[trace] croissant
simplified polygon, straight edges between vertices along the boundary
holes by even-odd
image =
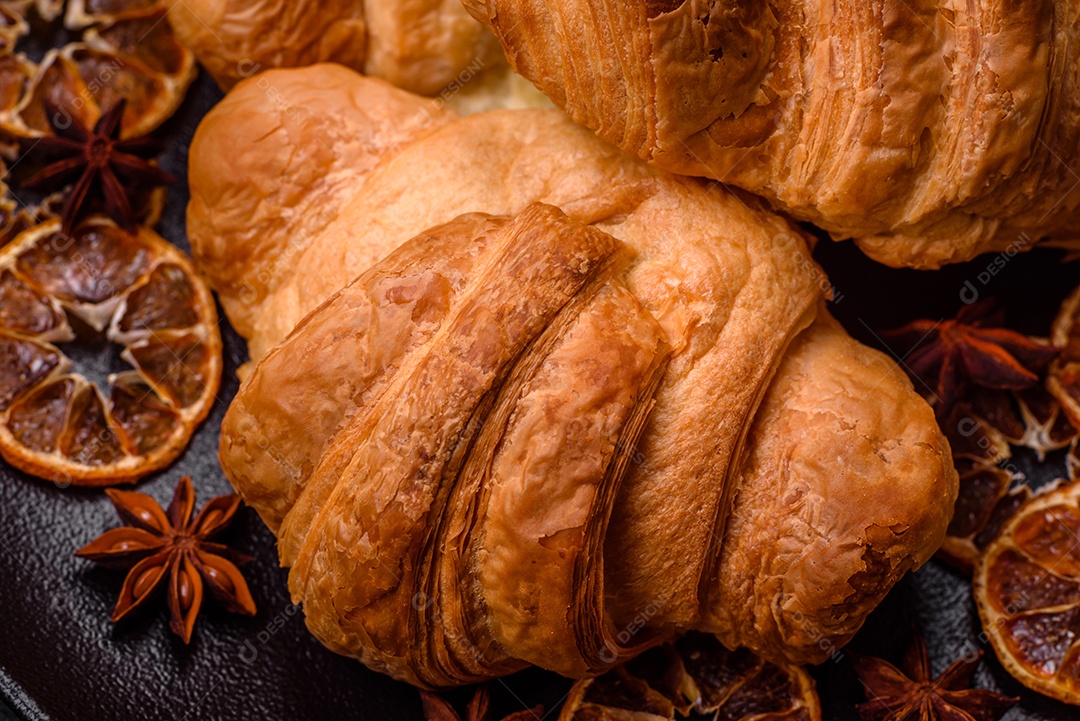
[[[304,66],[330,60],[421,94],[435,95],[454,82],[463,83],[482,70],[506,66],[496,40],[466,13],[458,0],[186,0],[172,7],[168,17],[178,38],[193,51],[210,75],[226,90],[240,80],[268,68]]]
[[[840,3],[827,0],[792,0],[768,3],[745,0],[463,0],[470,12],[496,32],[513,66],[576,120],[625,150],[669,171],[716,179],[766,197],[774,207],[818,225],[838,238],[854,238],[870,256],[889,265],[933,268],[990,251],[1018,252],[1045,238],[1076,245],[1080,195],[1076,188],[1080,166],[1080,30],[1075,3],[1062,0],[1029,0],[1018,5],[992,0]]]
[[[191,146],[188,224],[193,252],[252,348],[254,363],[223,421],[220,458],[228,479],[276,534],[294,600],[303,604],[308,628],[328,647],[414,685],[443,688],[499,676],[533,664],[573,677],[595,675],[686,629],[702,629],[779,661],[819,662],[844,645],[899,577],[926,561],[942,541],[958,488],[949,450],[930,409],[891,361],[847,336],[823,307],[825,282],[800,233],[753,198],[655,169],[595,137],[555,110],[498,111],[458,119],[447,111],[417,130],[426,101],[339,67],[270,71],[261,77],[318,116],[336,114],[337,133],[309,127],[266,98],[257,78],[242,83],[203,121]],[[355,163],[351,182],[303,193],[299,179],[339,173]],[[276,220],[253,244],[242,220],[273,206]],[[316,151],[330,137],[335,152]]]

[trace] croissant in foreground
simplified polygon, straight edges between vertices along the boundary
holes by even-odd
[[[969,259],[984,251],[1023,251],[1044,237],[1076,245],[1080,208],[1080,75],[1078,5],[1074,0],[998,0],[841,3],[830,0],[623,0],[464,0],[471,13],[494,30],[513,65],[577,121],[626,150],[672,172],[715,178],[758,194],[798,218],[815,223],[839,238],[853,238],[874,258],[893,265],[932,267]]]
[[[819,662],[845,644],[896,580],[928,559],[942,540],[958,485],[948,449],[929,408],[890,360],[852,340],[823,309],[823,278],[798,231],[754,200],[659,171],[609,146],[556,111],[501,111],[458,119],[447,113],[429,114],[422,100],[337,67],[316,66],[265,74],[295,104],[340,124],[324,133],[266,98],[256,81],[243,82],[205,120],[192,144],[188,224],[194,250],[235,324],[250,341],[254,365],[224,419],[220,457],[230,481],[277,535],[293,598],[303,604],[309,629],[327,646],[398,678],[426,687],[448,687],[503,675],[532,663],[574,677],[592,676],[686,629],[701,629],[780,662]],[[295,192],[304,173],[323,179],[318,194]],[[366,138],[324,152],[326,138]]]

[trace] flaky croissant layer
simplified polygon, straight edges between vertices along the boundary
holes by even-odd
[[[266,80],[336,124],[304,124],[265,98],[257,80],[243,83],[207,117],[192,146],[189,226],[194,252],[247,339],[256,362],[222,423],[221,460],[229,479],[276,533],[294,598],[303,604],[309,628],[327,646],[415,685],[446,687],[494,677],[533,663],[573,677],[595,674],[684,629],[703,629],[780,661],[818,661],[844,644],[898,578],[927,559],[942,539],[957,488],[948,448],[928,407],[893,363],[852,340],[822,309],[822,275],[797,230],[752,199],[654,169],[595,138],[555,111],[505,111],[458,119],[446,111],[426,117],[420,100],[334,66],[268,73]],[[324,167],[323,192],[304,194],[301,180]]]
[[[679,407],[688,396],[669,337],[634,294],[633,254],[612,236],[571,220],[553,206],[531,205],[515,218],[465,215],[402,246],[321,307],[258,366],[229,411],[223,426],[222,462],[238,489],[274,524],[280,512],[262,503],[258,488],[281,474],[254,475],[263,460],[253,438],[312,415],[308,391],[325,388],[326,374],[296,363],[323,343],[356,367],[343,391],[362,400],[338,426],[307,475],[301,467],[289,490],[276,486],[270,497],[295,499],[278,527],[283,562],[292,566],[289,585],[313,632],[330,647],[414,684],[442,687],[475,682],[535,664],[574,678],[595,675],[688,627],[712,631],[733,645],[751,645],[784,660],[819,660],[843,644],[880,592],[937,546],[955,490],[931,413],[882,357],[858,345],[825,316],[801,334],[788,352],[746,437],[747,451],[726,480],[667,479],[661,444],[679,433],[660,424],[687,422],[696,427],[676,449],[689,457],[724,437],[707,427],[708,408]],[[859,405],[875,394],[897,435],[854,437],[845,424],[859,422]],[[813,477],[816,464],[833,465],[838,457],[858,481]],[[739,498],[724,507],[724,485]],[[693,597],[679,598],[686,576]],[[927,467],[937,478],[926,488]],[[885,512],[892,523],[870,518]]]
[[[467,15],[458,0],[186,0],[172,7],[168,19],[179,39],[194,52],[207,71],[225,91],[241,80],[268,69],[299,67],[321,62],[335,62],[423,95],[436,95],[453,83],[462,84],[483,71],[505,66],[496,42],[486,30]]]
[[[1043,237],[1076,244],[1080,205],[1080,4],[1075,0],[856,2],[811,0],[463,0],[472,14],[496,32],[512,65],[580,123],[624,149],[670,171],[714,178],[762,195],[778,207],[844,238],[855,238],[872,257],[893,265],[935,267],[994,250],[1024,250]]]

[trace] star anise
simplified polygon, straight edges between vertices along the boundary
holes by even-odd
[[[188,644],[203,599],[204,583],[215,598],[230,612],[254,616],[256,609],[245,579],[235,564],[250,560],[226,546],[210,541],[230,523],[239,506],[239,497],[235,495],[219,496],[208,501],[193,520],[194,492],[189,476],[179,481],[168,509],[164,511],[154,499],[143,493],[110,489],[106,491],[125,526],[107,531],[75,554],[110,568],[130,569],[111,617],[114,622],[128,616],[167,582],[169,608],[171,613],[170,628]]]
[[[63,207],[62,220],[64,232],[70,233],[92,200],[100,199],[107,214],[128,232],[136,232],[137,219],[129,196],[130,188],[142,190],[175,182],[176,178],[148,160],[162,151],[162,143],[149,137],[120,139],[120,124],[127,101],[123,99],[102,115],[91,131],[77,117],[46,100],[49,123],[56,136],[20,139],[20,144],[27,155],[50,162],[40,171],[22,183],[24,187],[39,190],[56,190],[74,181]]]
[[[871,657],[861,657],[856,661],[855,670],[865,687],[868,701],[856,707],[862,721],[996,721],[1020,699],[987,690],[971,688],[973,674],[982,656],[981,650],[973,656],[958,660],[936,678],[931,679],[931,668],[925,643],[916,635],[903,660],[903,671],[883,660]]]
[[[961,398],[969,383],[988,388],[1006,390],[1023,390],[1036,386],[1042,373],[1059,352],[1052,346],[1001,326],[1003,319],[999,313],[994,313],[991,301],[984,301],[963,307],[954,319],[937,322],[930,320],[918,320],[882,335],[885,339],[903,348],[914,348],[903,362],[909,373],[934,391],[938,416],[945,416]]]
[[[462,721],[460,716],[450,703],[438,695],[421,690],[420,693],[426,721]],[[466,709],[466,716],[465,721],[491,721],[490,700],[487,685],[477,687]],[[537,706],[531,709],[527,709],[513,713],[505,717],[502,721],[536,721],[543,717],[543,706]]]

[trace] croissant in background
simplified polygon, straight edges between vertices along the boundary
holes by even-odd
[[[252,350],[253,366],[223,421],[220,457],[230,481],[277,535],[293,598],[303,604],[308,626],[325,645],[391,675],[425,687],[448,687],[506,674],[531,663],[574,677],[594,675],[683,630],[702,629],[779,661],[817,662],[844,644],[898,578],[927,560],[942,540],[958,487],[948,448],[930,409],[890,360],[850,339],[823,308],[823,277],[797,230],[753,199],[658,170],[608,145],[555,110],[499,111],[461,118],[422,99],[333,65],[271,72],[240,84],[202,123],[191,146],[188,225],[194,253]],[[266,95],[266,87],[327,123],[314,126]],[[304,178],[328,178],[305,192]]]
[[[326,61],[339,63],[423,95],[435,95],[456,81],[464,82],[484,69],[506,67],[497,42],[485,28],[468,16],[458,0],[186,0],[172,7],[168,16],[178,38],[193,51],[212,77],[226,91],[241,79],[264,69],[298,67]]]
[[[1080,8],[1073,0],[872,2],[717,0],[463,0],[471,13],[494,30],[513,66],[576,120],[625,150],[671,172],[714,178],[758,194],[797,218],[814,222],[838,238],[854,238],[871,257],[890,265],[932,268],[994,250],[1022,250],[1044,237],[1075,246],[1080,218],[1080,58]]]

